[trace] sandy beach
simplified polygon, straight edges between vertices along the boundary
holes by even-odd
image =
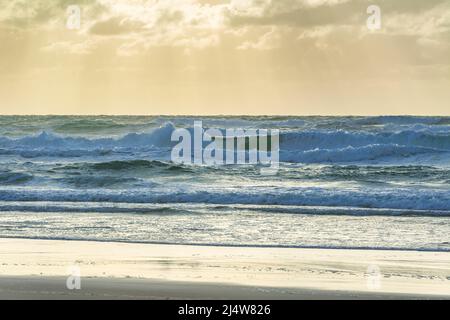
[[[369,299],[450,298],[450,253],[439,252],[364,250],[230,247],[144,244],[99,242],[15,239],[0,239],[0,298],[5,299],[305,299]],[[78,274],[73,270],[78,270],[80,274],[80,289],[69,290],[66,285],[68,277]]]

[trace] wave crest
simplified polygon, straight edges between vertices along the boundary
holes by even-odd
[[[394,131],[367,131],[363,130],[353,131],[340,129],[336,130],[299,129],[282,132],[280,138],[280,160],[284,162],[315,163],[335,163],[374,160],[387,157],[402,158],[425,154],[434,155],[446,153],[450,153],[450,130],[443,127],[438,130],[432,130],[422,127],[412,130],[409,126],[408,130]],[[175,144],[171,139],[172,134],[176,128],[172,122],[166,122],[160,127],[146,133],[140,133],[132,132],[118,138],[91,138],[59,135],[45,131],[37,135],[28,136],[16,139],[5,137],[0,137],[0,155],[19,155],[25,158],[50,157],[70,158],[75,157],[101,157],[115,155],[124,155],[133,157],[146,155],[150,159],[155,160],[166,159],[170,158],[170,150]]]

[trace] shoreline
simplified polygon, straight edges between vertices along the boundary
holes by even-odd
[[[29,298],[56,299],[61,296],[70,299],[88,298],[97,299],[105,298],[168,299],[174,298],[187,299],[209,298],[204,294],[211,292],[212,299],[374,299],[406,299],[427,298],[450,299],[450,252],[383,250],[283,248],[264,247],[228,247],[192,245],[148,244],[135,243],[65,240],[39,240],[12,238],[0,238],[0,298],[11,299],[25,299]],[[70,275],[69,269],[75,266],[80,270],[81,290],[67,290],[65,281]]]
[[[150,245],[173,246],[205,247],[230,248],[278,249],[294,249],[317,250],[333,250],[366,251],[389,251],[412,252],[423,252],[450,253],[450,249],[430,249],[410,248],[382,247],[378,248],[374,247],[331,247],[309,246],[270,245],[237,244],[195,243],[187,243],[155,242],[138,241],[118,240],[85,239],[73,239],[57,238],[51,239],[27,237],[19,237],[15,236],[9,237],[0,236],[0,240],[5,239],[29,240],[38,241],[55,241],[78,242],[101,243],[133,244],[140,245]]]

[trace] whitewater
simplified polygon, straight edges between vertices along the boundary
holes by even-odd
[[[450,117],[413,117],[409,116],[381,117],[230,117],[106,116],[0,116],[0,237],[113,241],[224,245],[393,249],[450,251]],[[179,165],[171,162],[171,151],[176,143],[171,141],[171,134],[178,128],[192,129],[194,121],[202,121],[204,129],[213,128],[223,130],[230,128],[280,130],[280,166],[276,175],[262,175],[258,165],[230,165],[210,167],[203,165]]]

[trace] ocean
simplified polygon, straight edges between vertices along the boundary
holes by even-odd
[[[450,117],[413,117],[407,116],[373,117],[248,117],[88,116],[0,116],[0,237],[210,245],[371,249],[450,251]],[[258,165],[236,165],[212,166],[171,163],[172,133],[176,128],[192,128],[199,119],[205,128],[280,129],[280,164],[276,175],[262,175]]]

